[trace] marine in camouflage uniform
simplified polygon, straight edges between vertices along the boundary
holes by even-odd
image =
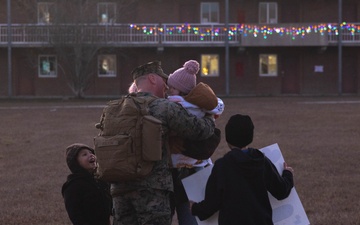
[[[194,140],[202,140],[208,138],[213,134],[215,126],[213,119],[209,117],[197,118],[187,113],[185,109],[177,103],[171,102],[164,98],[158,98],[149,105],[149,113],[158,119],[162,121],[163,132],[162,137],[163,142],[162,147],[162,159],[155,164],[153,170],[150,175],[143,179],[134,181],[114,183],[111,185],[111,189],[115,213],[114,220],[114,225],[171,225],[170,195],[173,190],[173,185],[172,176],[170,170],[170,155],[168,147],[168,138],[171,130],[181,137],[188,138]],[[153,70],[152,67],[142,73],[154,73],[162,77],[162,71],[158,64]],[[150,93],[140,92],[137,95],[145,97],[150,95]]]

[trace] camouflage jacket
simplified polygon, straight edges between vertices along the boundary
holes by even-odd
[[[168,147],[168,140],[170,132],[176,132],[178,136],[194,140],[203,140],[211,136],[214,132],[215,126],[214,121],[211,117],[198,118],[195,116],[191,115],[180,105],[165,99],[160,98],[153,101],[149,106],[149,113],[155,117],[162,121],[163,131],[162,137],[163,143],[162,148],[163,150],[162,155],[162,159],[156,163],[151,174],[145,178],[140,180],[125,182],[113,183],[111,189],[113,195],[126,191],[149,188],[173,191],[173,184],[170,169],[170,153]],[[142,96],[146,97],[150,93],[138,93],[138,96]]]

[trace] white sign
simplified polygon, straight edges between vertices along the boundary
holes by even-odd
[[[324,72],[324,67],[321,65],[316,65],[314,68],[314,72],[319,72],[320,73]]]
[[[199,171],[194,174],[183,179],[182,180],[188,199],[197,202],[199,202],[203,200],[205,195],[205,189],[207,181],[213,167],[212,165],[211,165]],[[200,221],[198,217],[195,217],[197,221],[198,225],[218,225],[218,212],[217,212],[212,216],[204,221]]]
[[[309,225],[310,223],[308,219],[298,195],[295,188],[293,188],[290,194],[286,199],[279,201],[277,200],[269,194],[270,201],[273,211],[273,221],[275,225]],[[210,166],[190,176],[183,179],[182,182],[189,199],[198,202],[204,199],[206,183],[212,169],[212,166]],[[284,159],[277,143],[264,148],[260,149],[274,164],[281,175],[283,169],[283,165]],[[211,217],[204,221],[200,221],[197,216],[196,218],[199,225],[218,225],[218,212]]]

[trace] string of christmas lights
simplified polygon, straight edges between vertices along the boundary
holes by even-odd
[[[324,23],[314,25],[294,27],[296,26],[286,27],[280,27],[268,25],[239,24],[235,26],[229,26],[228,36],[229,40],[235,39],[235,36],[242,36],[245,38],[249,36],[267,38],[272,35],[289,36],[294,40],[297,38],[303,38],[307,35],[314,33],[319,33],[322,35],[328,34],[335,35],[339,35],[339,29],[336,24]],[[188,24],[184,24],[170,27],[146,26],[138,26],[131,23],[130,28],[136,32],[140,32],[147,35],[192,35],[199,36],[201,40],[208,36],[215,37],[226,35],[226,28],[214,25],[205,26],[192,26]],[[360,25],[356,24],[350,24],[343,22],[340,26],[343,32],[353,36],[354,35],[360,35]]]

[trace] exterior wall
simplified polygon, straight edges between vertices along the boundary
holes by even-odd
[[[0,97],[3,96],[7,96],[8,94],[8,67],[7,49],[5,48],[0,48]]]
[[[230,72],[229,81],[230,95],[267,95],[294,94],[317,95],[332,95],[338,93],[338,73],[337,51],[335,47],[327,49],[324,53],[319,53],[317,48],[301,48],[294,54],[293,48],[273,48],[265,51],[261,48],[251,48],[239,53],[236,49],[231,49],[229,67]],[[119,50],[117,65],[118,77],[101,77],[95,76],[91,79],[88,90],[86,90],[85,95],[92,96],[116,96],[126,93],[128,88],[132,81],[131,72],[136,66],[154,60],[160,60],[166,73],[170,74],[183,65],[186,60],[193,59],[200,61],[201,54],[220,54],[220,77],[198,77],[198,82],[204,82],[210,85],[218,95],[225,95],[226,86],[224,53],[224,49],[220,48],[213,49],[201,48],[166,48],[160,53],[154,48],[137,48],[130,51],[122,58],[123,50]],[[39,78],[36,65],[32,64],[29,55],[24,55],[25,49],[13,49],[13,95],[18,96],[69,96],[73,95],[67,84],[64,74],[59,72],[57,78]],[[359,59],[354,49],[344,49],[344,58],[343,71],[343,93],[358,93],[360,84],[358,79]],[[278,77],[260,77],[258,69],[258,56],[265,53],[277,54],[279,62]],[[292,83],[300,86],[298,91],[292,92],[292,90],[284,92],[282,86],[286,75],[294,72],[286,70],[284,60],[290,57],[296,57],[297,61],[292,68],[301,76],[294,76]],[[6,51],[1,51],[0,57],[2,74],[1,79],[1,96],[7,96],[7,83],[6,68],[7,56]],[[314,72],[315,66],[323,66],[324,72]],[[96,70],[96,62],[93,69]],[[33,57],[37,57],[36,52]]]
[[[7,6],[5,1],[4,0],[0,0],[0,6],[1,4],[0,11],[0,23],[6,23],[7,21]]]
[[[200,61],[201,54],[220,54],[220,77],[204,77],[198,76],[198,82],[204,82],[210,85],[218,95],[226,95],[226,82],[228,82],[230,95],[333,95],[337,95],[339,90],[338,75],[338,50],[336,45],[329,45],[322,50],[323,45],[315,46],[269,46],[270,38],[256,42],[258,46],[244,47],[229,47],[229,80],[225,75],[225,47],[205,46],[184,47],[174,46],[166,47],[160,51],[155,46],[111,47],[102,48],[102,52],[110,52],[117,56],[117,77],[104,77],[92,76],[84,96],[117,96],[126,93],[128,88],[132,81],[131,71],[140,64],[155,60],[161,60],[165,73],[169,74],[183,65],[186,60],[193,59]],[[39,78],[37,68],[37,55],[53,50],[33,46],[12,48],[12,90],[14,96],[30,96],[34,97],[57,96],[73,96],[72,90],[68,87],[65,74],[59,69],[57,78]],[[127,10],[117,9],[117,23],[200,23],[200,0],[167,1],[162,0],[138,1]],[[307,23],[338,23],[338,0],[324,0],[310,1],[294,0],[290,2],[286,0],[275,0],[278,4],[278,22],[286,24]],[[343,46],[342,85],[343,94],[360,94],[360,45]],[[258,23],[258,5],[262,0],[247,1],[241,0],[229,0],[229,23]],[[25,13],[16,3],[12,4],[12,23],[16,24],[27,23],[37,24],[36,1],[30,0]],[[259,54],[276,54],[278,58],[278,75],[274,77],[259,77]],[[8,93],[7,64],[7,47],[0,47],[0,97],[7,97]],[[343,1],[343,20],[349,22],[360,22],[360,3],[356,0]],[[6,0],[0,0],[0,24],[6,24]],[[225,23],[225,2],[220,0],[220,22]],[[315,72],[315,66],[322,66],[324,72]],[[93,63],[93,71],[97,71],[97,63]],[[35,5],[31,9],[31,1]]]
[[[156,0],[152,1],[136,1],[123,11],[120,6],[117,9],[117,23],[141,23],[145,22],[150,23],[199,23],[200,19],[200,0],[192,1],[194,0],[171,1],[161,0]],[[338,0],[326,0],[309,1],[293,0],[290,2],[287,0],[274,0],[270,2],[278,2],[278,23],[311,22],[338,22]],[[258,22],[258,6],[259,2],[267,2],[262,0],[246,1],[239,1],[229,0],[229,22],[232,23],[244,22],[249,23],[254,23]],[[17,3],[17,1],[12,1],[11,7],[12,9],[12,23],[37,23],[37,17],[36,0],[30,0],[26,1],[18,1],[23,3]],[[349,22],[357,22],[360,17],[359,13],[360,7],[357,0],[347,0],[343,2],[343,20]],[[6,23],[6,13],[7,0],[0,0],[0,23]],[[220,21],[225,22],[225,16],[225,1],[218,1],[220,4]],[[96,17],[92,14],[91,18],[95,18],[92,22],[96,22]],[[93,11],[96,12],[96,5],[93,5]]]
[[[42,50],[26,48],[13,48],[12,51],[12,55],[13,89],[13,96],[65,96],[72,95],[70,90],[65,80],[65,78],[61,70],[58,68],[58,73],[57,77],[42,78],[38,76],[38,69],[37,65],[38,61],[38,54],[52,54],[52,50]]]

